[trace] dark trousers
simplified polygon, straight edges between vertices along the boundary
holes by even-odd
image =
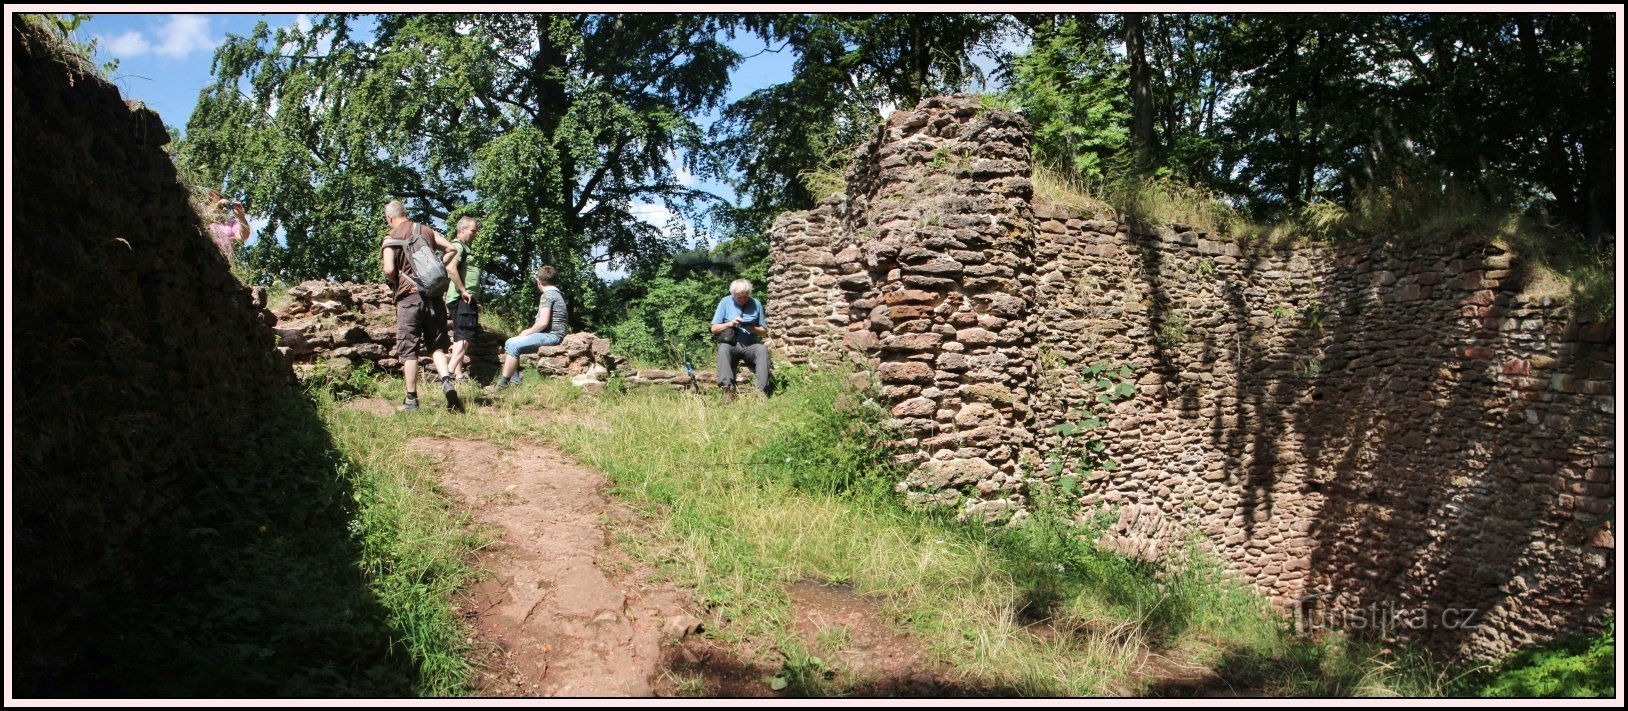
[[[734,388],[736,376],[735,363],[737,359],[744,359],[753,369],[755,374],[754,383],[758,390],[766,392],[769,386],[770,366],[768,350],[764,344],[759,343],[744,347],[736,345],[720,343],[717,348],[717,369],[719,386],[729,388]]]

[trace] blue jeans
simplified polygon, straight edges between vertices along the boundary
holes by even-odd
[[[506,353],[511,357],[517,358],[523,354],[536,352],[540,347],[559,345],[563,340],[563,335],[545,332],[510,338],[506,340],[504,347]]]

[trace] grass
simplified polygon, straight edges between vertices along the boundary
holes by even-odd
[[[374,381],[362,375],[328,376],[301,395],[258,405],[256,425],[235,438],[232,449],[205,455],[214,475],[186,501],[188,528],[151,534],[163,553],[142,570],[155,590],[118,602],[118,626],[97,642],[101,663],[80,688],[111,696],[256,698],[449,696],[464,694],[471,674],[467,631],[448,605],[452,595],[472,579],[464,563],[482,542],[436,487],[431,468],[402,452],[414,429],[337,407],[334,393],[369,388]]]
[[[321,369],[305,383],[338,450],[344,453],[356,509],[350,533],[361,544],[363,573],[413,660],[421,679],[414,691],[427,697],[465,694],[473,669],[468,661],[468,631],[449,605],[454,593],[471,583],[475,574],[465,563],[486,541],[438,486],[432,466],[409,452],[407,444],[412,437],[437,435],[465,423],[441,411],[428,417],[386,419],[341,407],[343,398],[391,390],[376,377],[358,369],[333,374]]]
[[[1115,219],[1117,211],[1099,191],[1094,192],[1085,182],[1069,174],[1052,168],[1042,163],[1034,163],[1031,176],[1035,196],[1038,200],[1061,206],[1090,219],[1107,220]]]
[[[400,398],[400,379],[383,379],[356,390],[356,376],[329,377],[316,394],[336,442],[356,465],[359,535],[375,564],[370,584],[394,618],[423,624],[404,636],[426,677],[425,693],[457,693],[466,678],[456,621],[442,612],[457,584],[472,575],[458,566],[482,540],[468,532],[468,522],[439,495],[428,466],[399,454],[413,436],[440,436],[490,440],[506,446],[531,438],[550,440],[610,478],[612,492],[643,513],[646,524],[636,530],[611,530],[614,538],[670,581],[689,588],[709,618],[706,634],[764,670],[765,687],[790,695],[823,697],[868,693],[871,687],[840,663],[853,631],[831,625],[804,639],[794,628],[789,586],[800,581],[843,583],[877,604],[888,623],[919,642],[933,661],[949,666],[957,693],[996,696],[1193,695],[1227,686],[1235,691],[1282,696],[1440,696],[1464,688],[1459,672],[1422,657],[1335,634],[1300,637],[1262,598],[1222,575],[1222,566],[1194,540],[1165,564],[1152,564],[1100,550],[1092,542],[1111,517],[1063,509],[1044,487],[1031,492],[1038,504],[1024,525],[990,529],[943,513],[905,510],[890,489],[898,475],[879,441],[884,411],[833,373],[787,368],[777,398],[723,405],[713,393],[695,395],[658,387],[586,395],[560,380],[530,381],[484,409],[456,416],[432,406],[412,416],[385,418],[332,405],[332,393]],[[1162,657],[1214,673],[1198,684],[1169,677],[1152,660]],[[680,694],[705,694],[705,678],[688,673],[670,679]]]
[[[1233,654],[1273,673],[1314,675],[1302,666],[1270,665],[1282,651],[1283,623],[1259,598],[1221,581],[1219,565],[1195,552],[1182,566],[1155,566],[1099,551],[1072,518],[1040,511],[1023,527],[995,529],[900,507],[889,492],[892,476],[885,453],[875,446],[880,410],[840,384],[840,376],[789,371],[780,397],[723,406],[713,398],[652,388],[583,399],[557,383],[525,387],[512,407],[548,406],[586,415],[556,417],[534,429],[611,478],[614,492],[651,516],[656,525],[634,550],[672,579],[690,585],[714,619],[708,634],[779,670],[765,681],[798,695],[852,694],[856,681],[825,658],[842,642],[843,630],[824,630],[809,643],[794,633],[787,585],[801,580],[840,581],[877,602],[893,624],[922,642],[935,659],[955,666],[968,693],[1010,696],[1074,696],[1155,691],[1142,685],[1142,660],[1150,653],[1175,653],[1219,660]],[[1367,660],[1335,660],[1360,669]]]
[[[1593,636],[1578,636],[1524,649],[1495,666],[1463,679],[1454,690],[1460,695],[1499,698],[1607,698],[1615,696],[1615,686],[1614,621],[1607,620],[1600,633]]]

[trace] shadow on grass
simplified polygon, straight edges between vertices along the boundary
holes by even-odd
[[[93,472],[41,471],[61,519],[21,515],[17,554],[16,629],[17,695],[47,697],[367,697],[412,695],[420,679],[416,665],[363,576],[361,544],[349,535],[354,502],[347,464],[335,449],[312,405],[302,398],[290,397],[264,405],[258,424],[236,438],[233,448],[193,453],[196,458],[154,480],[185,482],[169,491],[150,493],[173,501],[154,517],[131,523],[124,536],[115,537],[93,511],[111,505]]]

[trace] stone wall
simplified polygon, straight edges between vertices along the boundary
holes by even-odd
[[[286,301],[272,312],[279,354],[293,364],[295,371],[304,373],[324,359],[344,359],[353,364],[367,362],[386,372],[400,374],[402,364],[395,356],[396,331],[395,308],[391,290],[387,285],[321,281],[307,281],[290,289],[285,296]],[[596,381],[604,381],[603,359],[609,352],[609,342],[588,332],[570,334],[559,346],[545,347],[524,358],[543,376],[578,376],[590,373]],[[479,380],[493,380],[501,365],[502,347],[508,335],[483,328],[469,350],[469,372]],[[428,378],[434,374],[431,355],[420,351],[421,377]]]
[[[180,659],[170,640],[141,640],[142,631],[180,595],[204,583],[176,569],[201,531],[227,527],[198,508],[198,492],[219,484],[220,468],[273,403],[291,398],[289,367],[277,359],[261,297],[237,282],[191,208],[164,146],[170,140],[160,116],[138,102],[124,102],[117,88],[65,56],[56,40],[18,15],[13,26],[13,206],[8,252],[16,258],[11,308],[12,442],[12,559],[18,696],[91,696],[123,693],[111,669]],[[148,658],[129,658],[136,647]]]
[[[1148,228],[1082,217],[1032,200],[1022,118],[953,96],[894,114],[850,170],[848,191],[811,212],[782,216],[771,233],[770,324],[790,361],[847,359],[870,366],[897,420],[899,459],[917,465],[900,487],[913,500],[956,506],[966,515],[998,518],[1027,506],[1035,481],[1071,478],[1085,511],[1109,507],[1119,518],[1101,543],[1132,555],[1157,559],[1195,530],[1234,570],[1286,609],[1319,623],[1386,615],[1430,623],[1417,637],[1452,652],[1484,657],[1597,620],[1610,611],[1613,576],[1615,334],[1610,325],[1574,319],[1562,306],[1521,294],[1522,261],[1482,238],[1411,237],[1278,248],[1238,245],[1187,228]],[[1104,406],[1084,370],[1096,364],[1134,366],[1132,398]],[[1083,470],[1079,446],[1098,439],[1117,469]],[[1058,434],[1058,426],[1101,413],[1107,426],[1085,436]]]

